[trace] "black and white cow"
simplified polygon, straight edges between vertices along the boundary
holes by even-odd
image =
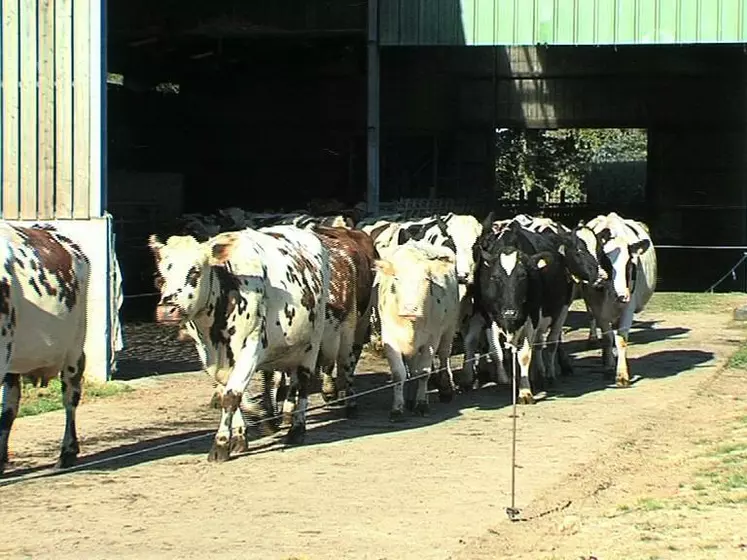
[[[566,270],[564,285],[570,284],[571,300],[581,297],[578,285],[582,278],[589,282],[596,282],[598,265],[594,256],[589,253],[584,244],[578,237],[572,235],[574,231],[553,220],[520,214],[511,219],[492,221],[492,213],[485,221],[482,240],[491,237],[498,239],[511,228],[519,228],[532,236],[540,236],[544,238],[543,249],[557,253]],[[540,366],[539,370],[548,372],[548,380],[552,383],[555,376],[555,363],[554,356],[557,355],[560,365],[561,373],[568,376],[572,371],[570,360],[562,345],[562,329],[565,319],[565,314],[551,325],[545,324],[535,334],[535,344],[542,348],[547,358],[545,367]],[[472,313],[467,319],[469,323],[465,337],[465,365],[462,378],[462,388],[468,390],[474,382],[480,384],[475,378],[473,365],[479,356],[476,352],[485,350],[483,346],[485,342],[493,343],[490,335],[486,331],[488,324],[481,313]],[[501,362],[502,354],[498,353],[495,376],[495,381],[506,380],[505,371]],[[488,334],[487,340],[483,340],[484,334]],[[497,351],[501,351],[500,342]]]
[[[26,376],[44,384],[59,375],[61,379],[62,397],[66,415],[65,429],[57,467],[68,467],[75,464],[79,451],[76,427],[76,410],[81,397],[81,384],[85,366],[84,346],[87,329],[87,303],[90,268],[89,259],[77,244],[50,226],[22,227],[0,222],[0,347],[0,383],[2,387],[2,410],[0,416],[0,474],[4,470],[8,457],[8,440],[13,423],[18,412],[21,392],[20,376]]]
[[[189,236],[171,236],[164,245],[153,235],[148,242],[157,263],[157,282],[161,295],[156,314],[158,322],[184,325],[194,340],[205,371],[223,387],[221,420],[208,460],[227,461],[232,450],[245,447],[245,428],[239,405],[256,370],[289,372],[298,384],[298,402],[287,437],[288,443],[300,443],[304,440],[309,383],[315,368],[328,316],[326,309],[329,296],[330,276],[329,254],[317,235],[310,231],[293,227],[281,226],[260,231],[250,229],[220,234],[201,244]]]
[[[590,330],[590,340],[594,341],[597,336],[597,326],[601,329],[603,338],[602,353],[603,366],[606,372],[615,371],[617,386],[627,386],[630,382],[626,353],[629,332],[635,313],[642,311],[654,293],[657,279],[657,262],[656,253],[647,226],[641,222],[624,218],[613,212],[607,215],[599,215],[574,234],[598,257],[598,264],[605,274],[595,283],[582,283],[582,292],[591,321]]]

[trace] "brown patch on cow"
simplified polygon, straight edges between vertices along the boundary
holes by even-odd
[[[279,240],[284,240],[286,239],[281,233],[275,232],[262,232],[269,236]]]
[[[78,292],[78,280],[74,277],[73,266],[73,260],[70,252],[58,240],[53,229],[32,227],[28,228],[17,226],[13,226],[23,240],[25,245],[34,251],[36,257],[41,266],[39,282],[50,296],[57,296],[59,292],[47,281],[45,272],[54,276],[60,288],[59,298],[69,310],[76,304]],[[33,288],[41,295],[40,290],[32,277],[31,282]]]
[[[361,231],[337,227],[316,226],[313,230],[322,240],[327,239],[334,240],[342,251],[352,259],[354,265],[356,280],[355,284],[356,294],[356,302],[358,313],[361,314],[367,309],[373,293],[374,267],[379,256],[373,242],[372,237]]]

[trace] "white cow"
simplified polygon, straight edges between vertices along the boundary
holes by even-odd
[[[453,377],[449,362],[459,311],[458,288],[454,255],[452,251],[421,241],[410,241],[398,247],[386,257],[377,261],[378,310],[381,320],[382,340],[395,384],[391,419],[396,420],[402,418],[404,405],[403,384],[406,378],[406,365],[413,377],[432,370],[433,358],[437,355],[442,366],[447,368],[450,387],[440,387],[439,392],[442,401],[450,400],[454,391]],[[418,380],[416,398],[407,404],[422,415],[428,411],[427,392],[427,375]]]
[[[79,450],[76,427],[76,411],[81,395],[81,381],[85,366],[84,344],[87,326],[87,303],[90,267],[88,258],[76,243],[49,226],[19,227],[0,221],[0,349],[0,383],[3,389],[2,410],[0,417],[0,474],[4,470],[8,457],[8,439],[13,422],[18,412],[20,397],[20,375],[28,376],[44,385],[57,375],[61,376],[62,396],[66,414],[66,424],[57,466],[63,468],[75,464]]]
[[[628,337],[634,314],[642,311],[654,293],[657,279],[657,262],[656,253],[647,226],[641,222],[624,218],[613,212],[607,215],[598,216],[585,225],[596,235],[594,240],[585,239],[587,245],[591,242],[598,246],[589,249],[601,255],[600,267],[605,271],[606,279],[597,286],[582,284],[583,293],[590,319],[590,340],[595,341],[597,337],[597,326],[601,327],[603,338],[607,343],[603,345],[603,361],[605,369],[615,368],[617,385],[626,387],[630,382],[626,353]],[[617,354],[616,364],[612,363],[613,345]]]
[[[156,260],[161,296],[156,315],[159,322],[185,325],[196,346],[206,372],[223,387],[221,421],[208,460],[227,461],[232,449],[242,449],[245,444],[244,424],[239,408],[242,397],[256,370],[290,372],[298,384],[298,402],[287,437],[288,443],[301,443],[304,438],[309,384],[316,365],[324,328],[330,281],[329,254],[315,233],[294,227],[281,226],[260,231],[250,229],[220,234],[201,244],[191,237],[170,237],[164,245],[154,236],[150,237],[149,244]],[[232,431],[235,422],[239,428]]]

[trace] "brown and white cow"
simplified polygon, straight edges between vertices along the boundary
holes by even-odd
[[[322,395],[327,400],[346,397],[346,387],[350,397],[355,393],[353,382],[354,371],[370,330],[370,319],[374,297],[374,267],[378,254],[370,237],[361,231],[337,227],[316,226],[311,229],[317,235],[330,253],[330,292],[327,311],[328,319],[318,363],[322,370]],[[349,415],[357,408],[355,398],[348,398],[346,409]],[[337,384],[331,374],[335,363],[337,367]]]
[[[260,231],[250,229],[220,234],[201,244],[191,237],[171,236],[164,245],[153,235],[148,241],[156,259],[161,296],[156,315],[160,322],[185,325],[194,340],[205,371],[222,386],[222,417],[208,460],[227,461],[232,449],[242,449],[245,445],[244,421],[238,406],[256,370],[290,372],[298,384],[298,403],[287,438],[288,443],[301,443],[305,435],[309,383],[314,372],[325,327],[325,315],[329,293],[329,253],[315,233],[294,227],[281,226]]]
[[[454,336],[457,328],[459,309],[459,297],[455,255],[451,250],[422,241],[411,241],[399,246],[385,258],[377,261],[378,309],[381,322],[382,340],[394,381],[394,397],[391,419],[396,420],[402,417],[404,404],[403,384],[406,378],[406,365],[413,377],[432,371],[433,358],[437,355],[441,364],[448,371],[449,387],[440,387],[439,394],[442,401],[450,400],[454,392],[453,376],[449,363]],[[408,406],[421,414],[428,411],[427,392],[427,375],[418,380],[416,399],[408,399]]]
[[[76,427],[76,410],[81,397],[81,385],[85,362],[84,346],[87,324],[87,299],[90,269],[89,260],[77,244],[50,226],[22,227],[0,222],[0,259],[3,265],[0,269],[0,351],[0,382],[3,388],[2,409],[0,416],[0,474],[8,461],[8,439],[20,402],[20,376],[26,376],[45,384],[57,375],[61,375],[62,397],[66,415],[66,424],[57,466],[63,468],[75,464],[79,450]]]

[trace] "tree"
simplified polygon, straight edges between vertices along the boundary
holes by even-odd
[[[497,193],[500,198],[515,199],[528,197],[530,191],[535,190],[544,200],[558,199],[563,191],[566,201],[580,201],[584,199],[583,182],[594,164],[621,161],[638,161],[646,159],[646,132],[634,129],[575,129],[541,130],[499,129],[496,135],[496,147],[497,151],[495,168]]]

